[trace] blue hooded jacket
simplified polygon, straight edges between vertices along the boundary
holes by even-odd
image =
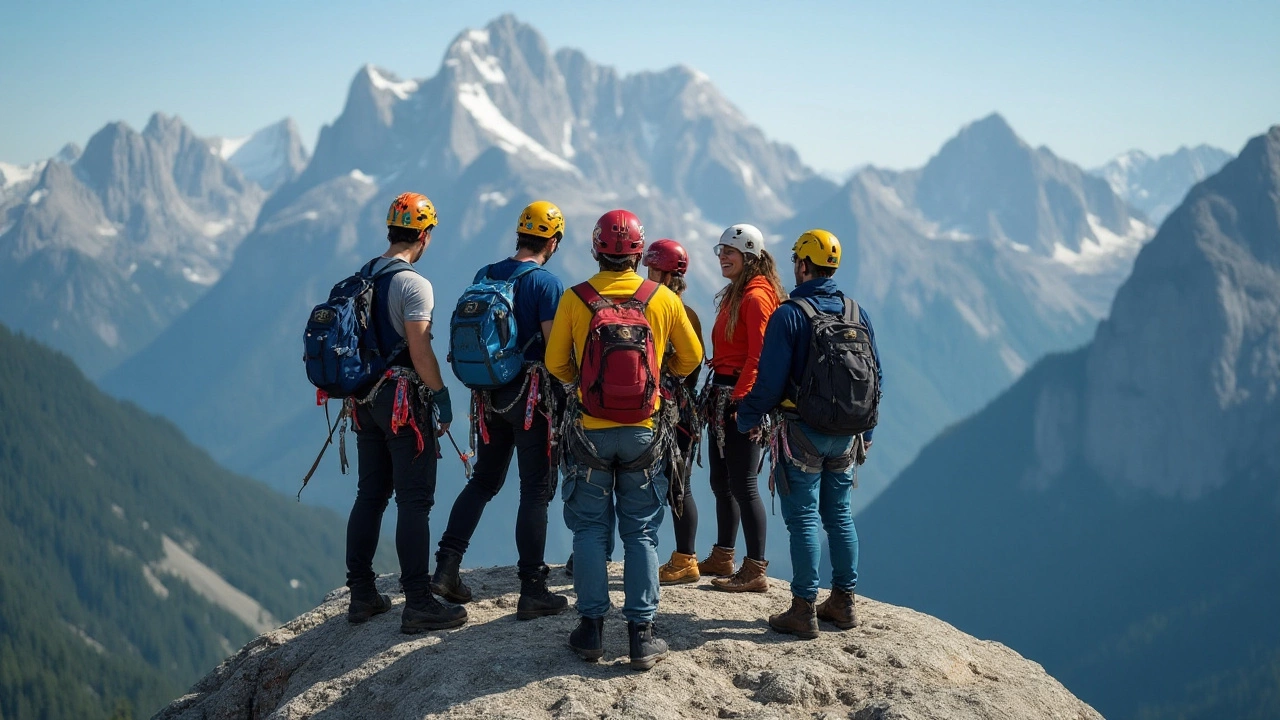
[[[759,365],[759,374],[751,391],[740,401],[737,412],[738,429],[745,433],[759,424],[763,415],[773,410],[785,399],[793,399],[794,389],[799,383],[808,360],[811,323],[801,310],[790,303],[783,303],[770,317],[766,330]],[[831,313],[843,313],[843,294],[831,278],[816,278],[800,285],[790,294],[790,298],[811,298],[820,312]],[[874,330],[865,309],[859,304],[860,320],[867,328],[882,390],[883,379]],[[870,441],[873,431],[869,431],[863,436]]]

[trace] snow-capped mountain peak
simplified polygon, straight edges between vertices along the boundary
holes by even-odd
[[[306,165],[308,154],[302,142],[295,123],[291,118],[286,118],[249,136],[238,138],[214,138],[209,141],[211,151],[234,166],[247,178],[266,190],[271,191],[296,177]]]

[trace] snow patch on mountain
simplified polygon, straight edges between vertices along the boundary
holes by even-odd
[[[374,185],[376,185],[376,179],[358,169],[354,169],[349,172],[349,177],[363,183]]]
[[[247,136],[239,138],[223,138],[212,144],[210,150],[225,160],[229,160],[250,140],[252,136]]]
[[[37,206],[44,198],[48,194],[47,190],[42,188],[33,192],[28,196],[27,201],[31,206]]]
[[[563,158],[553,153],[521,130],[503,115],[480,83],[461,83],[458,87],[458,102],[475,120],[479,128],[488,133],[505,152],[513,154],[523,150],[544,163],[575,174],[580,174],[577,168]]]
[[[563,125],[562,154],[565,158],[570,159],[576,155],[576,151],[572,144],[573,128],[572,121],[566,120]]]
[[[373,64],[367,64],[364,68],[372,84],[376,89],[389,91],[401,100],[407,100],[409,95],[417,91],[419,87],[419,82],[411,80],[398,81],[385,77]]]
[[[48,161],[42,161],[22,166],[0,162],[0,190],[4,190],[22,183],[28,182],[44,169]]]
[[[1052,259],[1082,274],[1094,274],[1113,268],[1115,261],[1133,258],[1142,246],[1154,233],[1154,229],[1135,218],[1129,218],[1129,231],[1121,235],[1104,226],[1098,216],[1088,213],[1087,220],[1092,236],[1081,238],[1079,251],[1074,251],[1059,243],[1055,243]]]

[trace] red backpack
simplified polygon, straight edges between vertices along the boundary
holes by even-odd
[[[631,298],[612,301],[603,297],[586,281],[571,289],[593,313],[584,346],[579,379],[583,410],[593,417],[624,424],[634,424],[646,421],[656,412],[659,393],[657,352],[651,327],[645,315],[645,308],[661,285],[646,279]]]

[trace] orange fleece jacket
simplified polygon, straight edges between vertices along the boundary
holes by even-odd
[[[728,338],[727,329],[729,310],[727,306],[720,308],[713,327],[712,340],[713,353],[711,362],[714,373],[729,375],[739,375],[732,397],[735,401],[743,398],[751,390],[758,373],[758,363],[769,318],[779,305],[779,301],[771,283],[764,276],[757,276],[748,282],[742,298],[737,323],[732,340]]]

